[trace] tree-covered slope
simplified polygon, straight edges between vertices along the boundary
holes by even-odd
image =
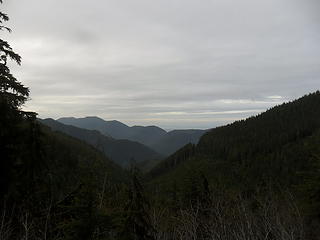
[[[58,192],[63,188],[65,193],[71,191],[83,182],[88,180],[81,178],[89,174],[93,174],[102,181],[103,177],[107,174],[109,180],[114,183],[126,181],[127,177],[127,173],[118,165],[108,158],[100,151],[82,141],[67,135],[61,132],[52,131],[49,127],[43,125],[41,128],[42,135],[41,136],[41,145],[43,156],[43,160],[49,173],[49,175],[54,181]]]
[[[98,149],[115,162],[123,166],[128,166],[132,160],[138,162],[149,160],[157,160],[162,158],[162,156],[146,146],[140,143],[124,139],[118,140],[106,136],[95,130],[89,130],[76,127],[69,125],[65,125],[59,122],[52,119],[45,119],[40,121],[51,128],[55,131],[59,131],[76,138],[80,139]]]
[[[200,138],[207,130],[190,129],[186,130],[174,130],[169,132],[152,145],[150,146],[158,152],[166,156],[168,156],[184,146],[191,143],[192,144],[197,144]]]
[[[168,156],[176,151],[180,148],[189,143],[196,144],[200,138],[207,130],[188,129],[184,130],[175,130],[168,132],[156,126],[134,126],[130,127],[118,121],[106,121],[100,118],[96,117],[87,117],[81,118],[67,117],[58,119],[57,121],[64,124],[86,129],[92,130],[96,130],[104,135],[109,136],[115,139],[126,139],[131,141],[135,141],[145,145],[151,148],[164,156]]]
[[[152,144],[156,142],[168,133],[164,130],[156,126],[133,126],[130,128],[131,134],[130,132],[127,139],[137,141],[146,145],[150,147],[152,147]]]
[[[123,194],[124,186],[128,181],[128,176],[126,171],[109,159],[101,152],[84,142],[59,132],[52,131],[49,127],[25,121],[15,126],[20,128],[20,134],[14,136],[16,140],[11,153],[11,165],[5,166],[1,161],[1,167],[7,174],[8,183],[4,184],[1,180],[0,209],[2,220],[1,239],[87,239],[94,232],[93,227],[110,231],[110,215],[116,214],[120,215],[117,205]]]
[[[141,143],[147,145],[156,141],[166,133],[166,131],[158,127],[154,126],[145,126],[147,127],[140,126],[136,126],[130,127],[118,121],[114,120],[110,121],[106,121],[100,118],[96,117],[87,117],[81,118],[68,117],[62,118],[56,120],[64,124],[71,125],[81,128],[100,131],[103,134],[111,137],[117,139],[127,139],[132,141],[136,141]]]
[[[205,174],[213,184],[222,185],[229,189],[253,189],[271,184],[279,184],[286,187],[291,187],[306,184],[303,176],[313,171],[320,159],[320,91],[307,95],[297,100],[277,106],[259,115],[221,127],[213,129],[204,135],[196,146],[185,147],[162,162],[150,171],[149,176],[156,182],[160,184],[171,182],[179,182],[196,172]]]
[[[199,142],[198,147],[199,153],[211,155],[217,158],[224,157],[224,158],[241,160],[241,154],[246,156],[251,155],[268,153],[282,147],[283,145],[311,135],[320,127],[320,93],[318,92],[303,97],[295,101],[283,104],[275,107],[257,116],[249,118],[245,120],[239,121],[229,125],[213,129],[203,136]]]
[[[67,125],[77,126],[75,127],[82,128],[92,130],[96,130],[100,132],[105,135],[118,139],[126,139],[127,133],[129,131],[130,127],[118,121],[112,120],[114,121],[106,121],[100,118],[92,116],[92,117],[77,118],[71,117],[67,117],[59,118],[57,121]]]

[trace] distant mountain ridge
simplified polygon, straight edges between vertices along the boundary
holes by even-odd
[[[116,139],[126,139],[139,142],[143,144],[148,143],[152,143],[162,136],[168,132],[158,127],[154,126],[145,126],[147,127],[140,126],[136,126],[130,127],[123,123],[115,120],[107,121],[97,117],[88,117],[80,118],[68,117],[63,118],[56,119],[61,123],[87,129],[100,131],[104,135],[110,136]]]
[[[98,130],[92,130],[84,129],[69,125],[66,125],[62,123],[52,119],[39,119],[40,122],[50,127],[54,131],[58,131],[73,137],[81,140],[93,146],[105,154],[105,155],[118,164],[125,167],[129,165],[131,160],[132,161],[140,162],[148,160],[158,160],[163,157],[158,153],[146,146],[140,143],[124,139],[117,140],[112,138],[112,137],[101,134]]]
[[[189,130],[175,130],[168,132],[161,128],[156,126],[134,126],[130,127],[123,123],[115,120],[110,121],[106,121],[98,117],[91,116],[82,118],[66,117],[57,119],[57,121],[67,125],[71,125],[77,127],[92,130],[96,130],[106,136],[109,136],[115,139],[126,139],[131,141],[135,141],[145,145],[149,147],[163,155],[168,156],[187,144],[191,143],[196,144],[200,137],[208,130],[187,129]]]

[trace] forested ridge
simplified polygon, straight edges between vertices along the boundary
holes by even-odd
[[[96,130],[92,130],[84,129],[76,127],[69,125],[65,125],[59,122],[52,119],[37,119],[42,123],[50,127],[54,131],[62,132],[70,136],[74,137],[83,141],[94,147],[103,153],[114,162],[123,167],[128,167],[134,162],[138,163],[144,161],[148,160],[153,161],[159,160],[163,158],[160,154],[154,151],[150,148],[140,143],[131,141],[126,139],[113,139],[112,137],[108,137],[102,134]]]
[[[194,157],[196,158],[207,159],[212,163],[220,163],[233,165],[237,165],[241,168],[246,168],[259,167],[263,170],[270,170],[276,176],[278,175],[274,168],[278,168],[279,171],[285,170],[279,168],[289,168],[291,164],[293,166],[306,163],[308,156],[295,160],[297,161],[286,159],[290,162],[285,162],[285,156],[284,149],[304,146],[302,143],[316,137],[320,128],[320,93],[317,91],[292,102],[283,104],[275,107],[259,115],[224,126],[215,128],[208,132],[202,137],[197,145],[188,145],[183,148],[168,158],[151,170],[150,175],[155,177],[164,171],[164,167],[169,171],[175,168],[179,163]],[[298,153],[294,148],[291,153]],[[316,138],[314,143],[317,144]]]
[[[319,227],[320,205],[320,180],[319,175],[320,167],[320,92],[318,91],[294,101],[277,106],[259,115],[224,126],[213,129],[202,136],[197,145],[187,145],[154,167],[147,175],[153,189],[161,193],[157,196],[164,202],[187,204],[193,201],[202,201],[200,196],[208,189],[213,193],[219,196],[229,200],[240,196],[251,204],[258,199],[265,198],[268,194],[271,199],[288,194],[304,219],[309,224],[306,231],[312,232]],[[312,238],[309,234],[302,238]],[[232,209],[232,205],[227,207]]]
[[[320,239],[320,91],[311,93],[291,102],[282,104],[256,116],[208,131],[200,140],[198,144],[188,144],[158,164],[144,175],[138,168],[144,167],[132,165],[129,170],[123,169],[106,156],[102,149],[93,144],[89,145],[84,141],[84,137],[100,135],[96,132],[85,131],[81,140],[53,130],[37,121],[37,113],[24,111],[22,106],[29,98],[29,89],[13,76],[8,65],[10,59],[20,65],[21,58],[6,41],[0,39],[0,151],[1,157],[0,180],[0,240],[36,239],[49,240],[67,239],[74,240],[100,239],[105,240],[173,240],[178,239],[189,240],[287,240]],[[4,25],[10,18],[4,13],[0,11],[0,30],[10,30]]]
[[[223,184],[232,184],[231,188],[236,187],[245,188],[254,187],[260,184],[264,185],[269,184],[280,184],[286,186],[298,184],[301,180],[301,173],[305,171],[313,170],[319,157],[320,107],[320,92],[318,91],[291,102],[283,104],[275,107],[259,115],[224,126],[213,129],[207,133],[202,137],[197,145],[187,145],[152,169],[149,173],[149,177],[154,180],[164,178],[178,180],[181,176],[175,174],[179,172],[187,173],[186,169],[198,171],[204,171],[209,178],[216,180]]]
[[[111,137],[117,140],[124,140],[124,139],[140,143],[150,148],[164,156],[169,156],[180,148],[189,143],[197,143],[199,139],[207,130],[192,129],[178,130],[173,130],[168,132],[156,126],[134,126],[130,127],[118,121],[113,120],[111,121],[106,121],[98,117],[88,117],[80,118],[68,117],[66,118],[60,118],[56,120],[58,122],[80,128],[82,129],[95,130],[108,137]],[[141,160],[144,161],[143,156]],[[57,123],[53,124],[57,126]]]

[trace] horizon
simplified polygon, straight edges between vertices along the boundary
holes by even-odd
[[[299,97],[298,98],[280,102],[264,110],[260,111],[256,111],[256,114],[254,114],[248,115],[240,119],[232,119],[231,118],[229,122],[221,122],[215,125],[214,124],[208,125],[210,127],[188,127],[188,125],[184,126],[186,127],[181,127],[181,123],[177,128],[153,124],[151,125],[145,125],[137,123],[138,124],[131,124],[128,122],[122,120],[116,119],[107,119],[97,115],[83,116],[60,116],[55,118],[49,117],[43,117],[37,116],[41,119],[50,119],[50,118],[57,121],[62,118],[72,118],[76,119],[91,118],[97,118],[101,119],[105,121],[117,121],[122,123],[130,127],[137,126],[148,127],[153,126],[158,127],[168,132],[175,130],[189,130],[193,129],[198,130],[207,130],[231,124],[237,121],[242,120],[259,115],[273,108],[281,105],[282,104],[286,104],[291,102],[292,101],[297,100],[309,94],[314,93],[319,91],[319,88],[314,91],[309,93],[307,93]]]
[[[10,65],[13,74],[31,90],[30,99],[25,106],[26,110],[35,111],[42,117],[56,118],[60,116],[72,115],[77,117],[95,115],[105,119],[115,119],[130,125],[155,125],[167,129],[190,128],[205,129],[227,124],[257,114],[285,101],[290,101],[318,89],[320,78],[319,18],[320,2],[315,0],[306,1],[294,0],[265,0],[261,1],[245,0],[240,2],[215,0],[205,1],[200,4],[192,1],[166,0],[151,3],[145,0],[120,2],[115,0],[104,2],[97,1],[93,2],[70,0],[57,7],[54,0],[10,0],[3,3],[4,10],[10,17],[9,25],[13,32],[4,36],[11,44],[14,50],[22,56],[22,66]]]

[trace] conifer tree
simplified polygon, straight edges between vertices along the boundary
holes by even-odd
[[[14,52],[12,48],[8,42],[0,38],[0,97],[1,111],[6,110],[8,111],[13,110],[20,111],[22,106],[28,98],[29,94],[29,89],[20,83],[11,73],[7,63],[9,59],[15,62],[19,65],[21,64],[21,56]],[[4,30],[10,32],[12,30],[3,24],[8,21],[9,17],[4,13],[0,11],[0,30]],[[2,4],[2,0],[0,2]]]
[[[153,228],[150,223],[150,218],[148,212],[149,203],[144,195],[143,188],[140,182],[137,168],[134,167],[131,171],[131,185],[128,191],[128,201],[125,208],[125,217],[124,228],[121,235],[122,239],[129,240],[154,240],[153,234],[155,230]]]
[[[21,56],[14,52],[12,48],[8,42],[0,38],[0,140],[1,166],[0,174],[1,178],[0,191],[0,196],[4,196],[12,184],[14,176],[16,175],[15,170],[17,165],[23,158],[22,153],[26,153],[26,150],[30,149],[30,144],[25,142],[25,137],[27,136],[26,131],[30,132],[31,127],[35,130],[36,126],[33,124],[36,116],[36,114],[32,112],[26,112],[21,109],[23,105],[29,96],[29,89],[26,87],[13,76],[8,66],[8,60],[11,60],[19,65],[21,64]],[[0,11],[0,30],[4,32],[11,32],[11,29],[5,26],[5,24],[9,19],[8,15]],[[24,126],[27,122],[28,127]],[[0,4],[4,1],[0,0]]]

